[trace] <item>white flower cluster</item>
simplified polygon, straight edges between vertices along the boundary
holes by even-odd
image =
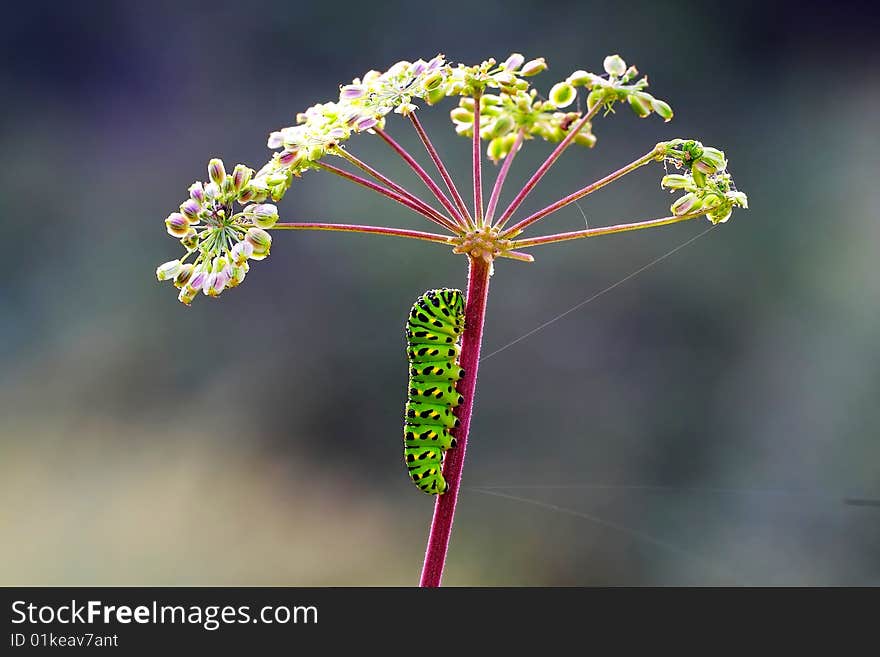
[[[441,54],[430,60],[400,61],[384,72],[373,70],[341,87],[338,101],[318,104],[297,115],[297,125],[271,132],[267,146],[272,149],[281,149],[255,176],[253,184],[263,199],[269,197],[277,201],[287,192],[294,177],[315,166],[318,161],[333,149],[356,133],[383,127],[385,116],[392,111],[406,116],[417,108],[413,101],[420,99],[432,104],[445,97],[445,82],[451,71]]]
[[[171,213],[165,221],[168,234],[178,238],[186,250],[184,257],[161,264],[155,272],[159,281],[171,280],[180,291],[178,299],[188,306],[200,291],[208,296],[217,297],[224,289],[235,287],[241,283],[249,269],[248,260],[261,260],[269,255],[271,236],[264,229],[273,227],[278,219],[278,210],[273,204],[259,203],[248,204],[239,212],[235,212],[234,203],[244,204],[258,196],[252,185],[253,170],[239,163],[231,175],[227,174],[222,160],[213,159],[208,163],[209,183],[195,182],[189,189],[189,198],[182,203],[178,212]],[[193,262],[186,262],[193,254],[197,254]]]

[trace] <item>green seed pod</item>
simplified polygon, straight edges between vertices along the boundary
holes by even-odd
[[[487,150],[487,155],[493,162],[497,162],[504,158],[508,154],[507,141],[503,136],[490,140]]]
[[[650,115],[651,111],[650,101],[643,97],[648,95],[646,94],[631,94],[627,96],[629,104],[634,113],[641,118],[644,118]]]
[[[473,113],[462,107],[456,107],[450,111],[450,117],[454,123],[463,123],[468,124],[473,123],[474,117]]]
[[[568,83],[575,87],[589,86],[589,85],[592,80],[592,75],[586,71],[582,70],[576,70],[567,79]]]
[[[538,74],[547,69],[547,65],[544,57],[531,60],[524,64],[520,70],[519,74],[526,77],[532,76]]]
[[[607,97],[607,90],[603,88],[597,88],[590,92],[587,98],[587,106],[591,109],[605,102]]]
[[[687,189],[693,185],[691,179],[684,175],[678,174],[668,174],[661,179],[661,187],[668,189]]]
[[[590,132],[585,132],[581,131],[576,135],[574,139],[574,143],[589,148],[593,148],[597,141],[597,137]]]
[[[691,171],[692,176],[695,184],[697,188],[702,188],[706,186],[707,180],[706,173],[701,170],[695,166],[692,166]]]
[[[627,69],[626,63],[619,55],[615,54],[615,55],[608,56],[604,59],[603,66],[605,71],[611,76],[618,77],[624,75]]]
[[[652,97],[651,106],[654,112],[659,116],[664,119],[665,122],[669,122],[673,117],[673,110],[666,102]]]
[[[575,100],[577,93],[574,87],[570,84],[566,82],[559,82],[552,87],[549,93],[549,100],[558,108],[563,108],[568,106]]]
[[[447,95],[447,91],[445,85],[441,84],[434,88],[430,90],[425,97],[425,101],[430,105],[433,105],[445,99]]]
[[[475,102],[474,98],[470,97],[462,97],[459,101],[459,107],[463,108],[469,112],[473,113],[475,109]]]
[[[692,193],[688,193],[675,201],[670,208],[673,214],[677,216],[680,216],[696,212],[701,208],[701,201]]]
[[[492,123],[491,127],[486,136],[488,138],[492,139],[503,136],[510,132],[515,126],[513,118],[508,115],[504,115],[499,117]]]

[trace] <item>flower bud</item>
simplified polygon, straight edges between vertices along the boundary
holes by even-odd
[[[254,206],[252,213],[252,221],[258,226],[265,229],[274,226],[277,222],[279,217],[277,207],[272,204],[262,204]]]
[[[527,77],[535,75],[547,69],[547,65],[544,57],[531,60],[524,64],[520,70],[519,74]]]
[[[181,261],[179,259],[164,263],[157,268],[156,272],[157,280],[164,281],[175,277],[180,272],[182,265]]]
[[[669,122],[673,117],[673,109],[665,102],[658,99],[652,99],[651,104],[653,111],[659,116],[664,119],[665,122]]]
[[[519,69],[523,64],[525,60],[524,56],[519,53],[512,53],[502,65],[503,68],[510,71],[515,71]]]
[[[253,252],[250,258],[256,260],[261,260],[269,255],[271,244],[271,237],[269,233],[259,228],[253,227],[248,230],[245,239],[253,246]]]
[[[191,304],[199,290],[189,285],[184,285],[179,293],[178,300],[185,305],[188,306]]]
[[[180,207],[180,211],[190,223],[198,223],[199,219],[199,213],[201,209],[200,203],[191,198],[183,202]]]
[[[182,265],[173,282],[174,286],[180,289],[189,281],[192,276],[194,266],[190,262]]]
[[[189,229],[189,223],[184,215],[178,212],[170,214],[165,221],[168,233],[175,237],[181,238],[185,236]]]
[[[233,185],[233,189],[236,194],[239,194],[247,185],[253,176],[254,170],[242,164],[237,164],[234,169],[232,177]]]
[[[679,216],[695,212],[701,207],[701,203],[694,193],[688,193],[675,201],[671,206],[671,210],[674,215]]]
[[[241,266],[237,266],[232,269],[231,277],[226,286],[230,288],[237,287],[244,280],[246,273],[245,268]]]
[[[363,86],[351,84],[353,85],[346,85],[341,87],[340,92],[340,100],[353,100],[361,97],[365,94],[365,90]]]
[[[242,265],[252,256],[254,249],[253,244],[243,240],[235,244],[230,251],[230,256],[236,265]]]
[[[566,82],[559,82],[552,87],[549,93],[549,100],[558,108],[564,108],[571,104],[575,99],[577,95],[574,87],[570,84]]]
[[[220,197],[220,188],[217,184],[212,182],[208,184],[204,187],[204,192],[207,199],[213,201]]]
[[[650,115],[651,111],[651,107],[649,103],[642,94],[628,94],[628,100],[629,104],[634,113],[640,118],[644,118]]]
[[[202,263],[195,266],[191,276],[186,287],[191,287],[197,290],[201,290],[204,284],[206,278],[209,272],[208,272],[206,263]]]
[[[713,174],[716,172],[716,168],[711,164],[702,158],[693,163],[693,169],[697,170],[704,174]]]
[[[189,251],[194,250],[198,246],[199,240],[199,236],[197,232],[194,228],[190,227],[187,232],[180,240],[181,244]]]
[[[208,173],[210,180],[218,185],[221,185],[226,176],[225,166],[220,158],[214,158],[209,161],[208,168]]]
[[[269,136],[267,142],[267,147],[274,150],[283,146],[283,137],[281,131],[273,131]]]
[[[201,182],[194,182],[190,187],[188,191],[191,199],[195,201],[201,206],[206,199],[205,191]]]
[[[627,69],[625,62],[619,55],[615,54],[615,55],[608,56],[604,59],[603,64],[604,70],[611,76],[618,77],[624,75]]]

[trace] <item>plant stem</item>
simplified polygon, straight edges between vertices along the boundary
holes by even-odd
[[[557,201],[525,218],[505,231],[507,236],[518,234],[528,226],[548,215],[580,199],[656,159],[657,149],[655,149],[627,165],[591,184]]]
[[[499,229],[505,225],[512,215],[552,165],[562,154],[574,139],[580,130],[588,121],[594,117],[603,104],[597,103],[580,119],[572,126],[566,136],[551,153],[545,161],[536,171],[516,196],[501,216],[497,224]]]
[[[408,151],[382,130],[375,128],[374,130],[385,142],[390,147],[406,162],[431,191],[435,197],[458,223],[464,228],[466,223],[464,218],[457,209],[424,169],[413,157]]]
[[[473,221],[462,198],[449,173],[423,127],[417,117],[415,112],[410,112],[409,117],[417,133],[444,181],[461,215],[473,227]]]
[[[439,224],[454,232],[458,232],[458,228],[454,222],[401,186],[385,176],[378,171],[344,149],[338,146],[334,151],[334,153],[350,162],[352,164],[418,206],[424,211],[430,214],[437,220],[434,222]]]
[[[292,223],[277,223],[269,230],[310,230],[367,233],[398,237],[415,239],[445,244],[450,244],[449,237],[438,234],[412,230],[373,226],[326,223],[296,222]]]
[[[429,213],[421,208],[416,204],[398,193],[370,181],[366,179],[324,162],[317,162],[318,166],[339,176],[345,179],[363,186],[391,199],[427,218],[436,224],[447,227]]]
[[[491,225],[496,208],[499,201],[501,192],[509,170],[512,164],[514,158],[520,148],[525,136],[524,130],[520,130],[517,135],[513,146],[505,158],[497,177],[491,194],[487,209],[486,218],[486,223]]]
[[[698,213],[667,217],[639,222],[614,225],[610,226],[564,233],[513,241],[511,246],[520,249],[546,244],[604,235],[626,232],[669,225],[693,219],[705,215],[705,210]]]
[[[465,314],[465,329],[463,333],[460,363],[465,372],[458,384],[458,390],[464,398],[458,408],[459,428],[455,430],[456,447],[447,451],[444,462],[443,473],[448,487],[445,493],[437,497],[420,583],[421,587],[436,587],[440,585],[451,532],[466,450],[467,441],[472,414],[482,336],[488,293],[491,263],[479,258],[470,258]]]
[[[474,217],[476,226],[481,226],[483,222],[482,186],[481,157],[480,128],[480,96],[478,93],[474,98],[473,130],[472,149],[473,175]]]

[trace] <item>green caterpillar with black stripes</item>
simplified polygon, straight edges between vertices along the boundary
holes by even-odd
[[[455,387],[465,373],[459,364],[460,349],[459,340],[465,324],[464,297],[460,290],[443,288],[426,292],[413,305],[406,327],[409,367],[408,399],[405,410],[404,441],[404,457],[411,479],[420,490],[431,495],[443,494],[448,488],[442,473],[442,466],[445,452],[456,445],[452,431],[460,425],[454,409],[464,400]]]

